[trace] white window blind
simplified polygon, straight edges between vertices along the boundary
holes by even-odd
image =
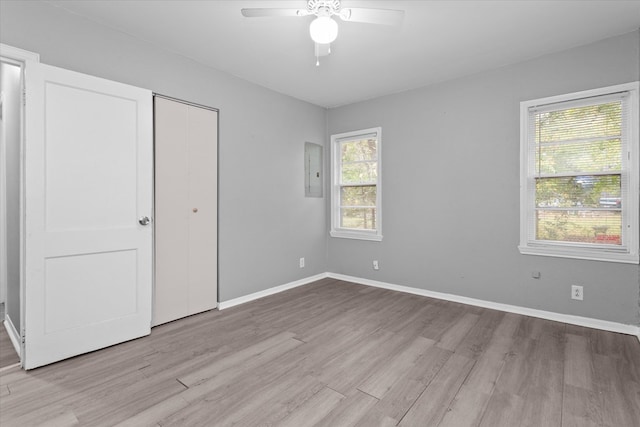
[[[602,94],[583,93],[575,97],[539,103],[532,101],[523,105],[524,123],[522,148],[525,152],[523,177],[524,183],[521,207],[524,211],[521,238],[521,250],[534,247],[548,249],[550,254],[567,253],[597,259],[617,257],[602,253],[616,253],[633,255],[624,259],[637,259],[637,197],[637,160],[632,155],[637,157],[637,114],[633,116],[633,98],[637,99],[637,90],[619,90]]]

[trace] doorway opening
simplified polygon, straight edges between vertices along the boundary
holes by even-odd
[[[4,325],[0,330],[0,341],[3,349],[0,353],[0,368],[12,365],[19,362],[21,317],[21,268],[22,260],[21,237],[22,199],[21,195],[22,167],[22,133],[23,113],[22,108],[23,66],[21,62],[0,56],[0,320]]]

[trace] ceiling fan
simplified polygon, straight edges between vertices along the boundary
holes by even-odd
[[[316,65],[319,65],[318,57],[327,55],[331,52],[330,45],[338,36],[338,23],[333,19],[334,15],[346,22],[356,22],[387,25],[397,25],[401,22],[405,11],[399,10],[368,8],[341,8],[341,0],[307,0],[307,9],[283,8],[241,8],[242,15],[249,18],[258,17],[296,17],[315,16],[309,27],[311,39],[315,42]]]

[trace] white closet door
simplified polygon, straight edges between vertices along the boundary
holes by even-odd
[[[189,256],[188,273],[189,277],[188,298],[189,315],[217,307],[217,119],[217,111],[191,106],[186,106],[188,113],[188,141],[189,163],[188,173],[189,183],[189,205],[191,209],[188,225],[189,246],[188,248]]]
[[[188,164],[187,136],[186,131],[188,120],[185,107],[181,104],[161,98],[154,97],[154,106],[155,196],[155,270],[154,293],[154,326],[185,316],[188,311],[188,302],[186,291],[188,283],[189,237],[189,217]]]
[[[154,326],[193,314],[212,309],[217,305],[217,111],[206,109],[156,96],[155,101],[155,218],[155,257],[156,265],[154,311]]]
[[[153,204],[152,95],[150,91],[37,63],[27,62],[26,69],[25,266],[24,368],[29,369],[149,334],[151,325],[152,283],[152,227],[139,218],[151,217]]]

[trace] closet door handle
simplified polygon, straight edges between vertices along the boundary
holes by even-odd
[[[147,226],[150,222],[150,218],[147,216],[142,216],[144,217],[140,217],[138,221],[140,225]]]

